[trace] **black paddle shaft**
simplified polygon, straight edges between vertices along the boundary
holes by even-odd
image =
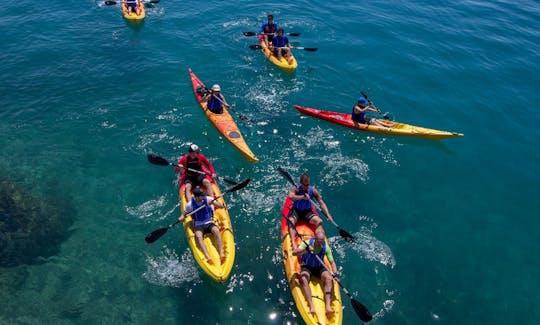
[[[175,222],[166,227],[158,229],[152,232],[145,237],[145,241],[150,244],[154,242],[162,236],[172,227],[179,223],[181,221],[177,220]],[[226,194],[232,192],[239,190],[247,186],[250,182],[250,178],[247,179],[231,188],[227,190],[220,195],[216,197],[207,204],[209,205],[211,204]],[[186,216],[189,216],[195,213],[205,207],[204,205],[187,214]]]

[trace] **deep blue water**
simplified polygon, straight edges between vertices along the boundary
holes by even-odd
[[[0,268],[0,323],[19,324],[125,323],[136,324],[265,324],[302,323],[287,286],[281,259],[278,219],[288,184],[275,170],[282,165],[295,176],[308,171],[338,224],[359,239],[353,245],[342,241],[332,224],[326,224],[345,287],[373,312],[376,324],[538,324],[540,258],[537,253],[540,170],[539,124],[540,88],[540,5],[535,1],[377,1],[345,3],[323,1],[273,2],[175,2],[164,0],[149,10],[143,23],[137,26],[122,19],[119,7],[86,1],[51,2],[45,5],[25,0],[9,0],[0,7],[0,27],[3,37],[0,65],[0,177],[10,179],[38,197],[55,198],[75,207],[71,234],[57,254],[30,265]],[[224,285],[213,284],[195,265],[180,227],[172,230],[151,246],[144,242],[145,234],[171,223],[178,216],[176,179],[172,170],[147,163],[146,154],[153,152],[174,162],[192,141],[211,159],[219,175],[239,181],[250,176],[250,186],[227,197],[237,242],[236,262],[230,280]],[[350,130],[299,115],[292,104],[347,112],[363,89],[379,108],[405,123],[464,133],[464,137],[439,141],[374,135]],[[237,119],[241,131],[260,162],[248,163],[210,124],[195,101],[187,71],[189,66],[207,84],[219,83],[235,110],[255,121],[251,125]],[[289,38],[303,47],[319,47],[318,52],[294,51],[300,66],[294,75],[285,74],[248,46],[257,40],[241,35],[245,31],[257,31],[268,13],[273,13],[281,26],[302,36]],[[358,322],[347,298],[343,295],[345,325]]]

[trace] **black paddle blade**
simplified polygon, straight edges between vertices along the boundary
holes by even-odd
[[[288,35],[293,36],[300,36],[301,33],[288,33]]]
[[[290,174],[281,167],[278,167],[278,169],[279,173],[283,176],[294,186],[296,186],[296,185],[293,179]]]
[[[168,231],[169,227],[164,227],[166,228],[161,228],[156,230],[149,234],[145,237],[145,241],[148,243],[153,243]]]
[[[149,154],[147,157],[149,162],[156,165],[166,166],[171,165],[167,160],[159,156],[153,154]]]
[[[372,316],[365,306],[355,299],[351,297],[351,303],[356,313],[362,321],[367,322],[371,321],[373,318]]]
[[[262,49],[261,45],[255,44],[251,44],[253,45],[249,45],[249,48],[253,50]]]
[[[312,51],[313,52],[318,50],[318,48],[310,48],[304,47],[303,49],[306,51]]]
[[[253,36],[257,35],[253,32],[249,31],[247,32],[243,32],[244,37],[245,36],[249,36],[247,37],[251,36]]]
[[[354,237],[351,234],[344,230],[340,228],[339,229],[339,233],[345,240],[349,242],[353,242],[354,241]]]
[[[249,184],[250,180],[250,178],[247,178],[247,179],[233,187],[225,191],[225,193],[228,193],[236,191],[241,189],[245,187]]]
[[[232,185],[237,185],[240,183],[224,178],[221,179],[227,183],[231,184]]]
[[[107,5],[115,5],[118,3],[115,1],[108,0],[104,2],[106,6]]]
[[[363,91],[360,92],[362,96],[366,99],[368,99],[368,95]]]

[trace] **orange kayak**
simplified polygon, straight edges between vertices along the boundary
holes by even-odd
[[[288,224],[284,217],[288,216],[293,204],[291,200],[287,197],[282,211],[281,226],[281,234],[283,259],[287,280],[289,284],[291,292],[298,310],[303,319],[306,324],[342,324],[343,316],[343,310],[339,285],[334,281],[332,297],[332,307],[336,312],[332,314],[326,314],[325,310],[323,283],[318,277],[311,277],[309,285],[311,289],[313,304],[316,310],[315,314],[311,313],[300,282],[300,256],[293,256],[291,240],[288,230]],[[299,233],[303,234],[303,239],[308,240],[314,236],[314,226],[299,220],[295,226]],[[331,269],[331,265],[325,257],[324,262]],[[301,239],[296,236],[297,245],[301,244]],[[325,244],[329,246],[328,240]]]
[[[198,87],[205,87],[204,83],[200,81],[190,68],[188,69],[191,79],[194,93],[197,100],[209,120],[222,135],[226,139],[234,146],[238,149],[245,159],[251,162],[257,162],[258,158],[253,153],[245,141],[236,123],[225,107],[222,114],[216,114],[207,109],[207,104],[203,102],[201,97],[196,91]]]

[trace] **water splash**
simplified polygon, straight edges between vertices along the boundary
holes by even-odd
[[[167,202],[166,196],[162,195],[155,199],[147,201],[137,206],[133,207],[126,206],[124,207],[127,213],[132,216],[138,217],[139,219],[143,219],[154,215],[156,210],[165,206]]]
[[[181,283],[192,282],[203,282],[199,279],[197,268],[189,250],[186,250],[182,255],[180,259],[174,250],[165,247],[161,255],[157,257],[146,256],[147,268],[146,272],[142,276],[151,283],[161,286],[174,287],[180,287]]]
[[[329,239],[333,248],[334,246],[336,251],[343,259],[348,251],[352,250],[362,254],[365,259],[378,262],[385,266],[390,266],[390,268],[394,268],[396,264],[396,261],[389,246],[371,235],[370,231],[363,227],[363,231],[352,233],[356,240],[352,243],[344,242],[340,236],[330,237]]]
[[[253,281],[255,277],[250,273],[245,274],[233,274],[227,286],[226,294],[233,293],[236,288],[241,287],[247,282],[245,281],[251,282]]]

